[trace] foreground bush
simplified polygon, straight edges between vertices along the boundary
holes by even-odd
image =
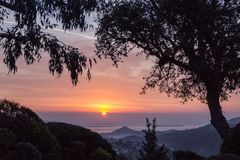
[[[12,149],[14,150],[11,150],[7,151],[7,152],[4,157],[5,160],[42,160],[42,155],[35,146],[30,143],[26,143],[22,142],[17,144],[16,144],[14,148]]]
[[[45,124],[34,112],[27,108],[19,104],[12,101],[6,100],[0,100],[0,160],[4,159],[5,160],[87,160],[99,158],[103,158],[107,160],[116,160],[116,155],[115,151],[111,147],[111,145],[98,134],[82,127],[63,123],[51,123]]]
[[[7,151],[15,147],[16,141],[16,135],[12,132],[7,129],[3,128],[0,128],[0,157],[4,155],[6,152],[7,154]]]
[[[54,123],[52,122],[47,124],[49,129],[52,134],[56,137],[60,144],[62,149],[61,153],[64,160],[78,160],[80,159],[87,160],[91,159],[92,154],[97,151],[98,147],[105,151],[109,153],[114,160],[116,158],[116,154],[114,150],[112,149],[110,144],[105,140],[97,133],[93,132],[90,130],[82,127],[64,123]]]
[[[5,150],[1,150],[0,152],[5,152],[0,155],[0,158],[7,154],[6,151],[12,150],[12,152],[17,152],[22,146],[24,149],[24,145],[17,145],[17,143],[28,142],[28,145],[25,145],[25,148],[32,145],[40,152],[43,159],[46,160],[60,160],[60,146],[56,139],[49,131],[47,127],[41,119],[33,112],[29,109],[17,103],[11,101],[5,100],[0,100],[0,127],[1,131],[0,134],[5,134],[6,138],[11,139],[8,141],[3,138],[0,138],[0,142],[1,148],[5,148]]]

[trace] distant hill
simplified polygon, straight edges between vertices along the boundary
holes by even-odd
[[[228,121],[229,125],[232,127],[233,127],[240,122],[240,117],[236,117],[234,118],[233,118],[229,120]]]
[[[118,129],[112,132],[112,134],[130,134],[128,133],[133,134],[136,132],[136,131],[129,128],[125,126],[123,127]]]
[[[215,129],[212,125],[208,124],[208,125],[194,129],[190,129],[181,131],[177,131],[170,133],[164,133],[158,132],[158,137],[159,143],[164,143],[168,145],[169,147],[174,149],[189,150],[197,153],[201,155],[208,156],[218,153],[222,143],[222,141],[220,137]],[[229,126],[233,127],[240,122],[240,117],[239,117],[228,120]]]
[[[193,129],[189,129],[180,131],[176,130],[162,131],[157,131],[158,143],[161,144],[166,144],[170,149],[179,150],[189,150],[197,153],[201,155],[208,156],[213,155],[218,153],[221,145],[222,141],[220,137],[217,132],[212,125],[208,124],[208,125],[201,127]],[[102,134],[103,137],[109,140],[115,150],[121,153],[123,151],[127,153],[127,150],[137,153],[143,139],[144,141],[143,132],[139,131],[136,131],[126,127],[124,127],[110,133],[106,133]],[[231,119],[228,121],[231,127],[235,126],[236,124],[240,122],[240,117]]]
[[[159,132],[158,135],[158,139],[159,143],[163,143],[167,145],[169,148],[177,150],[187,150],[195,152],[201,155],[208,156],[216,154],[219,151],[222,141],[216,130],[211,126],[213,125],[206,125],[208,126],[201,127],[194,129],[190,129],[181,131],[177,131],[170,133],[163,133]]]
[[[134,136],[134,135],[137,136],[142,135],[143,137],[143,132],[141,131],[137,131],[129,128],[125,126],[123,127],[122,127],[118,129],[113,131],[114,132],[108,133],[101,133],[102,137],[105,138],[111,138],[120,139],[125,137]]]

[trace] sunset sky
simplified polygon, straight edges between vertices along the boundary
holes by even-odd
[[[21,59],[18,64],[18,71],[15,75],[9,74],[8,76],[8,68],[1,62],[0,65],[0,97],[16,101],[38,112],[45,111],[63,111],[86,112],[107,112],[111,113],[118,112],[185,112],[208,112],[207,106],[197,101],[189,102],[184,105],[180,103],[180,99],[169,98],[164,94],[159,94],[158,89],[151,90],[145,95],[140,95],[139,93],[144,84],[142,77],[147,76],[152,64],[151,61],[147,61],[142,57],[133,55],[123,61],[125,63],[120,64],[118,68],[113,67],[110,60],[98,60],[97,64],[93,66],[92,73],[92,79],[89,83],[85,73],[80,79],[79,83],[76,87],[72,85],[69,77],[69,73],[65,72],[60,78],[54,77],[48,72],[48,56],[44,54],[40,62],[27,66]],[[49,31],[58,36],[61,40],[78,48],[87,56],[94,56],[94,37],[93,30],[90,30],[85,33],[76,32],[64,33],[61,30]],[[226,112],[240,112],[240,95],[231,97],[230,101],[223,104],[223,110]],[[1,54],[1,61],[3,58]]]

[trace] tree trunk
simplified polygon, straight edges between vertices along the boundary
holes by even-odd
[[[224,141],[230,136],[231,132],[230,132],[231,130],[222,112],[222,109],[219,101],[220,97],[220,93],[216,90],[212,89],[208,89],[207,92],[207,98],[208,106],[210,111],[211,119],[211,123],[215,128],[221,137]]]

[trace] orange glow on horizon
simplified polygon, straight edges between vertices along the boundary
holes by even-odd
[[[96,106],[93,108],[97,108],[95,109],[102,113],[102,115],[106,115],[108,111],[109,112],[112,108],[111,105],[107,103],[98,103],[92,106]]]
[[[20,103],[36,112],[92,112],[99,116],[104,116],[114,115],[114,113],[160,113],[203,112],[209,113],[208,105],[200,103],[197,99],[184,104],[180,103],[181,99],[175,99],[174,96],[169,97],[164,93],[160,94],[158,88],[150,90],[144,95],[140,95],[139,93],[145,82],[141,77],[146,77],[151,70],[152,64],[151,60],[147,61],[144,56],[139,56],[135,57],[133,53],[126,59],[124,59],[124,63],[120,64],[118,68],[112,67],[112,62],[104,59],[98,61],[98,63],[93,66],[93,77],[90,83],[86,79],[86,74],[79,78],[79,84],[73,87],[70,78],[69,73],[65,71],[60,78],[52,77],[48,70],[48,64],[49,58],[47,54],[44,54],[40,62],[30,66],[20,59],[17,74],[12,75],[8,75],[8,68],[0,62],[0,86],[1,90],[0,95],[0,99],[6,98]],[[81,52],[87,55],[93,53],[94,47],[95,46],[93,41],[86,41],[85,39],[64,34],[59,35],[64,40],[66,40],[66,43],[80,48]],[[240,112],[240,94],[236,95],[232,95],[230,100],[222,104],[224,112]]]
[[[107,112],[101,112],[102,117],[106,117],[107,116]]]

